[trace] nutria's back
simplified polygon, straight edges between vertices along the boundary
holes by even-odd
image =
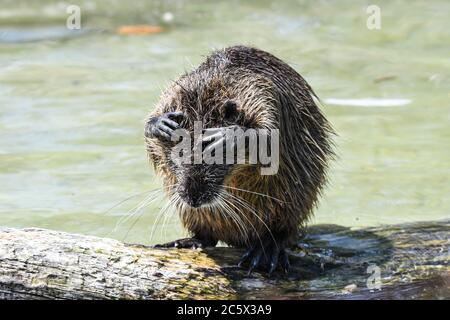
[[[207,238],[215,241],[220,240],[231,245],[253,248],[257,245],[268,248],[274,242],[276,247],[282,249],[293,242],[300,228],[310,216],[325,183],[328,161],[333,155],[331,138],[333,131],[315,102],[313,90],[299,74],[284,62],[268,53],[257,49],[243,46],[235,46],[214,52],[195,70],[182,76],[167,89],[150,118],[149,122],[171,112],[181,112],[184,116],[178,123],[188,131],[193,131],[194,121],[201,120],[206,128],[230,127],[279,129],[279,169],[275,175],[260,175],[261,165],[237,164],[227,166],[193,165],[178,165],[170,159],[171,143],[152,137],[147,138],[149,155],[157,170],[164,178],[168,193],[179,211],[184,226],[197,238]],[[188,204],[192,195],[205,201],[205,205],[194,207]],[[233,117],[228,116],[230,103],[235,106]],[[193,189],[200,189],[202,194]]]

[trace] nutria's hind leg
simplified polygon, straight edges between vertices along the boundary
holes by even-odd
[[[265,267],[270,277],[279,266],[287,274],[290,266],[287,252],[286,252],[285,248],[276,243],[271,244],[266,246],[262,246],[259,244],[252,247],[245,252],[238,263],[238,268],[247,263],[249,267],[248,272],[249,276],[255,268],[261,267]]]
[[[157,248],[180,248],[193,249],[211,247],[217,246],[216,245],[218,241],[210,237],[195,236],[191,238],[185,238],[166,243],[162,244],[158,244],[153,247]]]

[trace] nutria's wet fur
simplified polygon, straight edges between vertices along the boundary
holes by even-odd
[[[284,248],[294,243],[300,227],[304,225],[311,216],[320,194],[326,182],[326,173],[329,161],[333,157],[332,142],[333,130],[315,102],[315,94],[306,81],[291,67],[271,54],[257,49],[244,46],[235,46],[214,52],[196,69],[180,77],[165,91],[150,118],[172,111],[181,111],[185,116],[180,126],[192,131],[193,121],[203,120],[206,127],[218,127],[230,125],[223,117],[222,107],[225,101],[231,100],[237,103],[239,114],[233,122],[243,127],[280,129],[280,161],[278,173],[274,175],[261,176],[257,165],[234,165],[222,184],[232,187],[226,190],[251,205],[252,209],[243,205],[239,210],[234,210],[240,219],[239,223],[225,214],[220,206],[193,208],[178,202],[177,206],[184,226],[194,235],[212,239],[213,244],[218,240],[233,246],[250,247],[262,242],[264,247],[275,238],[278,245]],[[157,172],[163,177],[166,186],[176,186],[181,177],[172,171],[169,162],[170,145],[155,138],[147,138],[148,155]],[[167,194],[172,197],[177,192],[173,187],[167,187]],[[248,190],[253,192],[240,191],[232,188]]]

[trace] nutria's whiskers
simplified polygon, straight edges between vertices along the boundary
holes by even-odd
[[[244,189],[234,187],[225,185],[221,186],[232,190],[235,190],[249,193],[265,197],[275,200],[281,203],[287,203],[287,202],[269,195],[257,192]]]
[[[122,240],[124,241],[128,235],[131,230],[140,218],[142,214],[141,210],[147,207],[156,200],[158,195],[163,194],[155,192],[150,194],[143,200],[133,208],[126,213],[123,217],[121,217],[112,231],[112,233],[116,231],[119,226],[125,223],[129,220],[136,215],[137,215],[137,217],[128,230]]]
[[[142,200],[136,205],[131,209],[127,211],[124,215],[122,215],[116,223],[114,228],[108,233],[108,237],[109,236],[116,231],[117,231],[118,227],[128,220],[130,216],[130,212],[131,214],[131,216],[135,214],[138,208],[140,208],[140,206],[150,199],[151,199],[154,194],[155,193],[149,193],[151,194],[147,194],[145,198]]]
[[[169,191],[171,195],[168,202],[161,208],[153,224],[150,235],[150,243],[153,239],[153,237],[157,226],[160,219],[164,217],[167,213],[169,209],[171,209],[175,210],[175,204],[179,201],[178,197],[179,198],[178,194],[173,192],[174,189],[173,186],[169,186],[165,187],[172,190]],[[164,229],[161,229],[161,233],[162,231]]]
[[[261,223],[265,228],[269,234],[276,247],[278,245],[277,244],[274,236],[267,224],[264,221],[259,215],[259,211],[258,213],[255,208],[253,208],[249,202],[244,200],[245,199],[240,198],[233,194],[229,192],[226,192],[229,197],[230,197],[243,207],[245,209],[246,209],[256,217]],[[246,219],[248,219],[245,215]],[[264,250],[264,245],[263,248]]]
[[[242,214],[241,210],[238,208],[234,208],[237,209],[237,213],[229,206],[229,202],[220,192],[218,196],[219,201],[218,204],[223,210],[223,212],[227,215],[233,220],[245,242],[249,242],[249,238],[248,231],[240,215],[239,214],[243,215]],[[251,222],[250,223],[252,227],[256,231],[256,230]],[[219,211],[221,215],[222,212],[220,211]]]
[[[124,214],[116,223],[115,227],[109,232],[107,236],[109,236],[115,232],[116,232],[118,228],[129,220],[136,215],[138,215],[128,230],[123,238],[124,241],[129,233],[133,228],[139,220],[142,215],[141,210],[147,207],[160,197],[163,195],[163,189],[173,187],[171,186],[166,186],[163,188],[157,188],[147,191],[135,194],[130,196],[119,202],[102,214],[106,214],[115,208],[128,201],[136,197],[141,195],[146,194],[146,197],[139,202],[133,207]]]
[[[164,231],[164,234],[163,235],[161,231],[161,237],[162,236],[165,240],[167,236],[167,229],[166,224],[172,220],[174,215],[177,213],[176,208],[176,204],[181,201],[181,197],[177,194],[174,194],[172,201],[169,206],[167,213],[164,214],[164,218],[161,230],[162,231]]]
[[[222,196],[224,201],[230,206],[231,206],[230,210],[233,211],[233,207],[240,215],[240,216],[238,214],[238,216],[241,222],[243,220],[239,217],[241,216],[244,217],[247,222],[253,230],[258,239],[259,242],[264,251],[264,244],[260,236],[260,233],[256,228],[252,222],[245,214],[245,213],[242,208],[238,207],[238,206],[228,199]],[[247,229],[244,223],[244,228],[246,231],[244,239],[245,239],[245,243],[250,246],[251,244],[249,243],[250,239],[250,236]],[[230,196],[230,193],[227,193],[227,196]]]
[[[133,198],[137,197],[144,194],[148,194],[149,193],[162,191],[162,188],[158,188],[156,189],[148,190],[146,191],[134,194],[122,200],[111,207],[102,213],[102,215],[106,215],[107,214],[117,207]]]

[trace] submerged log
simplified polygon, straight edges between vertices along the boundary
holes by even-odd
[[[25,229],[0,228],[0,298],[5,299],[225,299],[241,298],[248,299],[274,298],[297,299],[397,299],[450,298],[450,221],[439,221],[353,230],[333,225],[312,226],[297,247],[290,250],[291,270],[288,276],[280,273],[269,279],[264,272],[256,272],[247,277],[246,271],[234,266],[242,252],[238,249],[221,247],[204,250],[166,249],[156,249],[139,245],[125,244],[115,240],[33,228]]]

